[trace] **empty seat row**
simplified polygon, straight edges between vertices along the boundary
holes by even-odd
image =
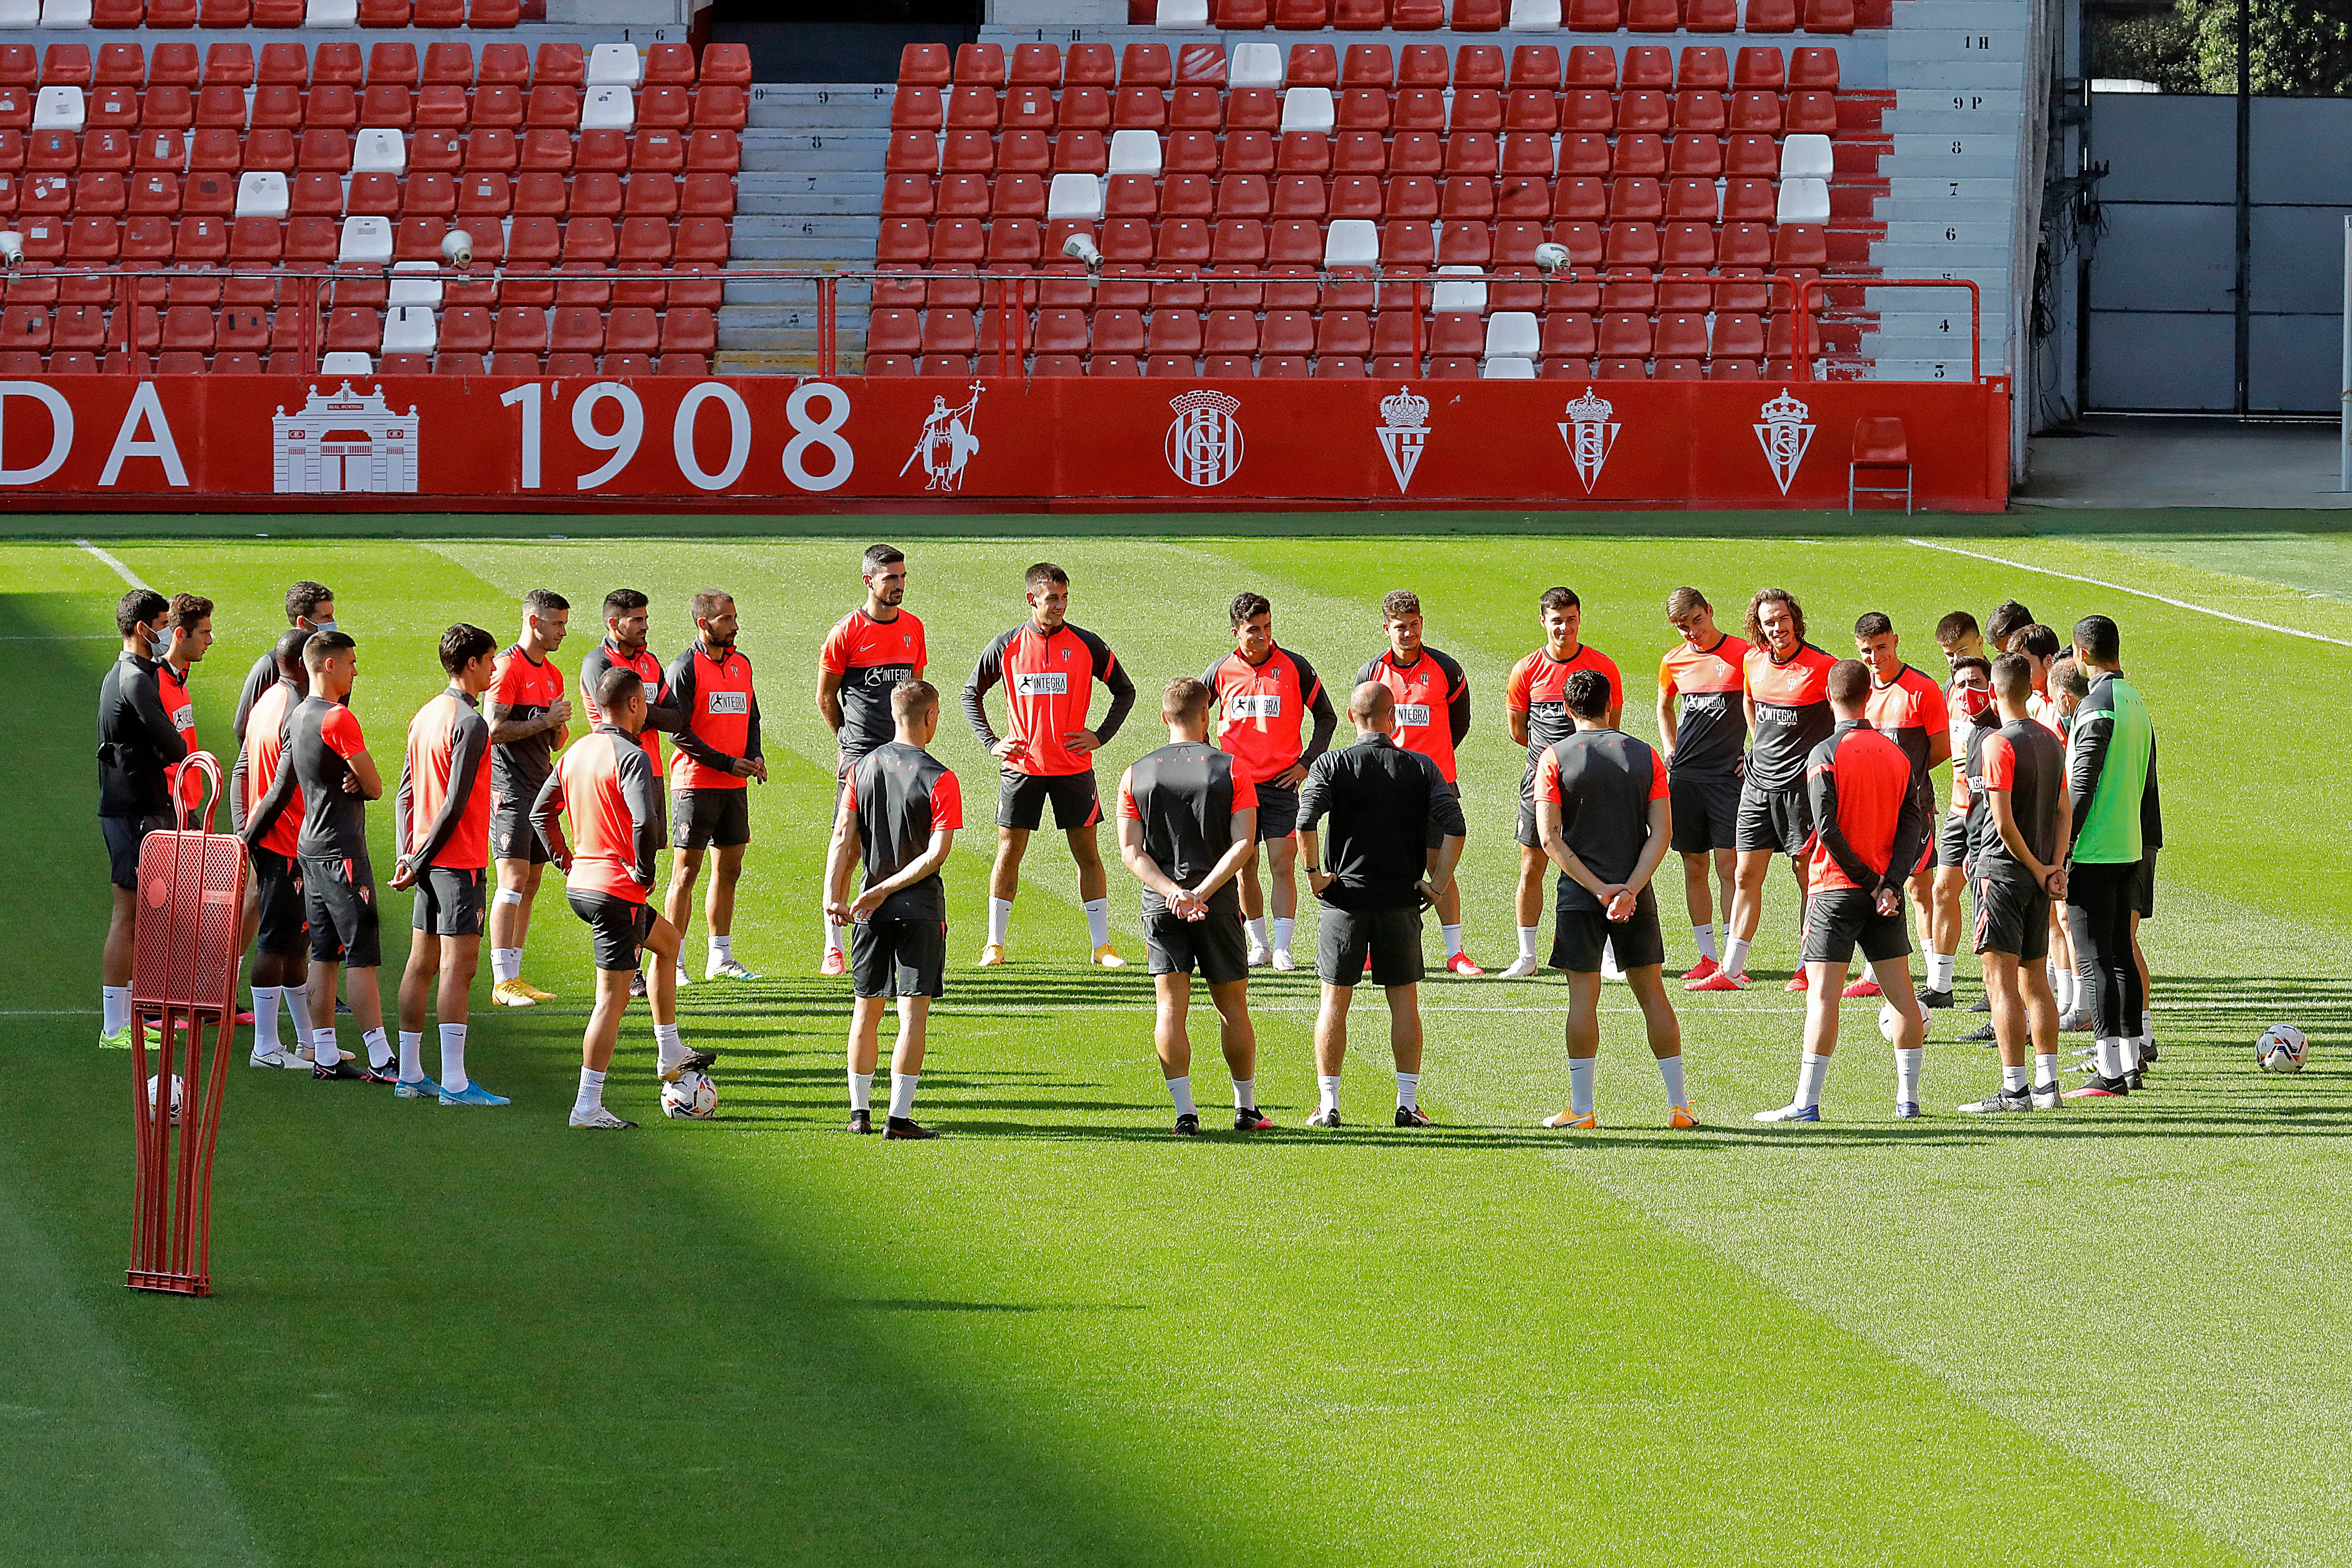
[[[708,376],[710,373],[710,356],[701,354],[664,355],[658,361],[639,353],[554,354],[456,353],[385,354],[380,357],[338,352],[333,363],[321,365],[293,353],[266,355],[244,350],[206,353],[193,349],[127,353],[119,349],[103,354],[86,351],[57,352],[45,356],[37,351],[0,349],[0,375],[131,374],[310,374],[320,373],[369,375],[422,374],[518,376],[593,375],[608,378],[644,375]]]
[[[1150,11],[1134,18],[1169,28],[1213,26],[1223,30],[1260,30],[1271,26],[1282,30],[1425,31],[1449,26],[1457,31],[1548,30],[1664,32],[1795,31],[1839,34],[1892,26],[1892,0],[1155,0]]]
[[[263,44],[257,56],[249,43],[216,43],[205,48],[200,65],[197,45],[178,41],[144,47],[136,43],[104,43],[93,58],[88,45],[0,44],[0,86],[204,86],[402,84],[412,87],[439,85],[586,86],[695,85],[698,78],[694,50],[686,44],[655,44],[642,53],[627,44],[597,45],[590,52],[572,43],[542,43],[535,54],[523,44],[484,44],[478,66],[474,46],[460,42],[429,42],[421,56],[413,42],[385,42],[364,47],[353,42]],[[750,86],[750,58],[744,45],[711,45],[705,50],[698,77],[706,84]]]
[[[0,28],[40,28],[47,30],[94,27],[101,29],[268,28],[379,28],[435,27],[514,28],[521,20],[520,0],[0,0]]]
[[[971,44],[959,50],[950,72],[945,45],[908,45],[902,58],[899,85],[941,90],[961,86],[1002,90],[1201,87],[1248,89],[1299,88],[1351,89],[1538,88],[1836,88],[1839,68],[1834,48],[1809,46],[1784,52],[1773,45],[1739,47],[1737,74],[1727,74],[1724,47],[1694,45],[1680,49],[1654,45],[1631,45],[1622,49],[1602,45],[1516,45],[1507,58],[1501,46],[1348,45],[1343,57],[1330,45],[1297,45],[1285,57],[1271,44],[1238,44],[1230,63],[1219,45],[1185,46],[1172,60],[1164,44],[1129,44],[1114,73],[1112,45],[1073,45],[1066,60],[1051,44],[1019,44],[1008,72],[1001,46]]]
[[[294,216],[290,218],[191,216],[175,223],[168,216],[87,215],[64,219],[35,217],[21,222],[22,247],[29,276],[44,265],[218,265],[223,263],[383,268],[402,260],[436,261],[452,221],[437,216]],[[729,223],[719,217],[572,217],[527,216],[456,224],[470,236],[477,267],[564,264],[593,267],[676,262],[724,263],[729,252]]]
[[[1531,363],[1524,360],[1448,357],[1321,355],[1166,355],[1039,353],[1027,360],[1027,374],[1038,377],[1281,378],[1417,379],[1541,378],[1576,382],[1653,379],[1648,362],[1639,359],[1550,358]],[[1717,358],[1705,361],[1658,359],[1654,380],[1787,380],[1790,362]],[[974,374],[974,355],[951,353],[913,355],[868,353],[863,366],[867,376],[934,376],[961,379]],[[993,374],[999,361],[993,351],[977,356],[978,374]]]
[[[0,87],[0,129],[79,132],[94,127],[185,129],[193,126],[245,129],[465,127],[583,129],[687,128],[742,129],[749,116],[746,89],[731,86],[588,87],[429,86],[417,90],[400,84],[299,87],[280,83],[257,87],[153,87],[142,94],[130,88]]]
[[[732,130],[592,131],[478,129],[469,132],[366,130],[354,134],[341,129],[235,131],[227,128],[197,128],[188,132],[143,128],[134,132],[119,129],[23,132],[0,128],[0,174],[139,169],[236,172],[239,169],[345,173],[571,171],[734,173],[740,164],[740,136]]]

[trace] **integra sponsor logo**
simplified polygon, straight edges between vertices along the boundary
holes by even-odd
[[[707,711],[712,716],[730,715],[748,715],[749,697],[747,693],[737,691],[714,691],[708,694]]]
[[[910,664],[887,667],[867,667],[859,672],[863,684],[871,687],[892,688],[913,678],[913,670]]]
[[[1016,695],[1024,697],[1066,695],[1069,689],[1068,675],[1064,672],[1017,672],[1013,677],[1013,689]]]
[[[1237,720],[1249,719],[1279,719],[1282,715],[1282,698],[1280,693],[1236,694],[1228,700],[1228,710],[1231,717]]]
[[[1394,709],[1395,722],[1399,728],[1429,725],[1431,710],[1427,704],[1397,704]]]

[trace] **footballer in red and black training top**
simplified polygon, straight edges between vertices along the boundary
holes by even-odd
[[[607,595],[602,605],[608,635],[583,658],[580,679],[580,695],[591,727],[610,725],[612,720],[601,710],[595,697],[605,671],[614,667],[629,668],[641,679],[647,701],[647,722],[638,739],[657,780],[663,772],[663,762],[657,731],[679,729],[682,716],[669,702],[665,674],[658,658],[648,649],[649,618],[648,597],[633,589],[617,589]]]
[[[856,816],[866,889],[878,889],[925,858],[935,834],[957,832],[963,825],[959,777],[919,744],[898,741],[894,719],[891,739],[864,752],[843,782],[842,807]],[[906,996],[939,997],[943,994],[947,907],[942,876],[935,872],[883,897],[869,917],[852,925],[851,971],[855,994],[861,997]],[[889,714],[887,694],[881,706]]]
[[[102,679],[99,705],[100,817],[110,857],[112,885],[126,889],[135,888],[140,843],[145,833],[164,826],[171,807],[167,772],[185,759],[189,747],[163,703],[159,686],[157,656],[169,645],[165,626],[171,602],[152,590],[135,589],[124,595],[116,614],[125,649]]]
[[[676,795],[672,847],[698,852],[708,847],[731,848],[750,842],[748,779],[764,775],[760,709],[748,657],[736,646],[737,613],[731,595],[708,592],[695,595],[691,609],[698,629],[696,641],[672,661],[666,677],[668,700],[679,715],[670,781]]]
[[[1670,595],[1666,613],[1683,638],[1661,658],[1658,678],[1661,713],[1674,712],[1668,763],[1674,851],[1688,857],[1734,848],[1744,759],[1746,721],[1740,708],[1748,644],[1717,628],[1711,605],[1696,589],[1683,587]]]
[[[1559,807],[1563,843],[1570,853],[1607,887],[1628,883],[1649,845],[1649,805],[1669,796],[1667,770],[1651,746],[1612,727],[1578,729],[1540,752],[1532,785],[1535,799]],[[1559,878],[1551,968],[1576,973],[1600,973],[1604,948],[1613,945],[1617,964],[1626,972],[1664,963],[1663,936],[1657,914],[1654,879],[1643,882],[1629,920],[1612,922],[1601,900],[1576,879],[1564,874]]]
[[[981,656],[960,697],[964,713],[982,748],[992,752],[1008,738],[1014,744],[1001,759],[1003,773],[996,826],[1027,831],[1041,826],[1045,802],[1051,798],[1057,829],[1091,828],[1101,821],[1091,750],[1072,750],[1066,742],[1087,729],[1087,717],[1097,680],[1109,689],[1111,703],[1095,732],[1097,749],[1112,741],[1135,701],[1135,686],[1101,637],[1066,621],[1067,577],[1060,568],[1042,563],[1031,569],[1025,587],[1034,612],[1029,619],[994,639]],[[1007,687],[1008,737],[999,738],[989,721],[982,699],[1000,681]]]
[[[924,630],[920,618],[902,607],[906,578],[905,556],[894,547],[881,543],[866,549],[860,562],[866,602],[836,623],[821,645],[818,698],[819,711],[838,739],[837,778],[845,780],[858,761],[877,747],[892,742],[897,732],[890,697],[899,683],[921,679],[929,662]]]
[[[1990,795],[1996,791],[2009,794],[2012,818],[2027,852],[2046,868],[2061,864],[2060,807],[2066,800],[2066,746],[2037,718],[2006,721],[1979,740],[1983,793],[1988,796],[1984,840],[1978,847],[1972,874],[1978,897],[1974,945],[1977,952],[1996,952],[2013,955],[2022,963],[2039,963],[2048,955],[2051,898],[2042,881],[2012,854],[1991,815]]]
[[[1295,833],[1297,804],[1297,786],[1304,782],[1304,770],[1328,750],[1338,722],[1336,710],[1316,671],[1303,657],[1274,642],[1271,604],[1262,595],[1246,592],[1234,599],[1230,610],[1237,647],[1209,667],[1201,679],[1222,709],[1215,744],[1234,759],[1236,776],[1252,785],[1257,797],[1256,838],[1261,842],[1288,838]],[[1312,713],[1311,738],[1301,747],[1300,722]]]
[[[479,711],[478,691],[497,678],[491,661],[496,643],[486,630],[462,623],[447,629],[439,642],[439,658],[451,684],[417,711],[409,727],[401,775],[395,795],[395,847],[401,867],[415,886],[412,929],[438,937],[479,937],[484,931],[490,802],[488,725]]]
[[[1835,727],[1827,694],[1827,678],[1836,660],[1806,640],[1802,606],[1782,589],[1763,589],[1752,597],[1747,618],[1748,646],[1742,672],[1753,728],[1734,844],[1739,852],[1780,852],[1796,860],[1806,855],[1814,829],[1806,786],[1807,758]]]
[[[1608,656],[1580,642],[1580,598],[1566,586],[1546,589],[1538,602],[1538,616],[1547,642],[1515,664],[1507,687],[1506,706],[1514,735],[1527,746],[1527,763],[1521,784],[1517,839],[1523,848],[1533,851],[1537,875],[1544,862],[1535,827],[1532,793],[1540,760],[1546,751],[1576,731],[1562,694],[1569,677],[1581,669],[1594,669],[1609,682],[1610,727],[1617,726],[1625,694],[1619,668]]]
[[[1858,658],[1872,670],[1872,689],[1865,710],[1865,719],[1875,730],[1896,742],[1913,765],[1913,786],[1930,822],[1936,817],[1931,769],[1950,756],[1949,712],[1943,689],[1930,678],[1900,658],[1898,638],[1887,616],[1875,610],[1859,616],[1854,627]],[[1924,846],[1920,870],[1927,870],[1933,846]]]
[[[499,663],[497,679],[487,699],[489,722],[495,732],[509,724],[538,726],[518,739],[494,742],[492,755],[493,818],[489,834],[493,858],[543,865],[548,858],[530,820],[530,812],[552,768],[554,752],[568,740],[568,726],[544,722],[565,695],[563,679],[552,658],[568,628],[569,602],[547,590],[534,589],[524,596],[525,637],[506,649]]]
[[[1456,784],[1455,750],[1471,730],[1469,683],[1460,665],[1451,656],[1422,643],[1423,614],[1417,595],[1401,589],[1383,597],[1383,625],[1391,647],[1357,670],[1350,688],[1375,681],[1390,687],[1395,703],[1394,745],[1429,758],[1447,784]]]
[[[307,694],[307,674],[300,658],[311,631],[294,628],[282,635],[269,656],[279,679],[250,706],[247,731],[232,773],[229,792],[233,828],[240,833],[282,768],[286,721]],[[298,852],[300,811],[289,809],[281,813],[271,831],[248,847],[254,871],[258,915],[257,972],[265,961],[304,952],[308,942]]]
[[[1868,678],[1859,661],[1848,661],[1854,679],[1851,716],[1835,719],[1831,735],[1809,751],[1805,774],[1814,827],[1802,961],[1847,965],[1857,944],[1869,963],[1908,956],[1908,921],[1899,903],[1892,914],[1880,914],[1875,901],[1882,889],[1900,891],[1919,858],[1927,833],[1928,805],[1913,786],[1910,761],[1894,742],[1871,728],[1862,715]]]

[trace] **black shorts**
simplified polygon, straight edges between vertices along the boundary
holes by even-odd
[[[353,969],[372,969],[381,966],[380,918],[371,865],[364,854],[349,858],[299,858],[310,942],[310,955],[313,962],[343,963]]]
[[[852,924],[850,934],[850,963],[855,994],[859,997],[913,996],[939,997],[943,994],[947,927],[941,920],[876,918]]]
[[[748,789],[679,788],[674,792],[672,847],[678,848],[734,847],[750,843]]]
[[[1148,972],[1153,975],[1198,972],[1208,984],[1219,985],[1247,978],[1246,942],[1239,910],[1211,910],[1197,921],[1187,921],[1162,909],[1145,909],[1142,919],[1148,958]]]
[[[1255,786],[1258,800],[1255,837],[1259,843],[1291,837],[1296,834],[1298,811],[1298,797],[1297,790],[1271,783],[1262,783]]]
[[[547,864],[551,858],[530,821],[530,814],[534,799],[510,803],[502,795],[494,795],[488,827],[488,844],[493,860],[520,859],[533,865]]]
[[[142,843],[148,833],[169,827],[169,820],[160,816],[138,818],[109,816],[100,817],[103,838],[109,853],[110,882],[115,886],[131,889],[137,886],[137,869]]]
[[[1523,794],[1518,805],[1515,839],[1525,849],[1538,850],[1542,847],[1532,801]]]
[[[1893,915],[1881,915],[1876,910],[1874,893],[1848,888],[1815,890],[1809,896],[1801,954],[1803,963],[1823,962],[1838,965],[1849,963],[1858,944],[1869,963],[1907,956],[1911,950],[1906,911],[1900,905]]]
[[[1697,854],[1737,847],[1742,789],[1740,779],[1730,775],[1689,778],[1669,772],[1669,796],[1673,825],[1670,848],[1679,854]]]
[[[1101,819],[1100,802],[1094,772],[1058,775],[1034,775],[1009,770],[1003,772],[996,826],[1032,831],[1042,826],[1045,803],[1052,800],[1055,826],[1063,831],[1095,826]]]
[[[1384,987],[1417,984],[1423,977],[1421,911],[1417,907],[1345,911],[1326,902],[1319,904],[1317,973],[1324,984],[1352,987],[1364,980],[1367,957],[1370,962],[1372,982]]]
[[[1742,785],[1736,821],[1735,847],[1741,852],[1766,850],[1784,853],[1793,858],[1803,855],[1812,834],[1810,797],[1801,784],[1784,789],[1764,790],[1750,784]]]
[[[2133,909],[2142,921],[2152,918],[2154,910],[2156,857],[2153,851],[2144,857],[2139,864],[2133,892]]]
[[[1434,849],[1440,847],[1445,835],[1433,825],[1429,831],[1425,847]],[[1461,795],[1459,782],[1447,782],[1440,786],[1444,792],[1453,795],[1458,800]],[[1406,984],[1406,982],[1396,982],[1392,984]]]
[[[630,900],[599,891],[570,889],[566,894],[572,910],[590,926],[595,969],[605,972],[635,972],[640,968],[640,951],[652,930],[656,916],[648,902]]]
[[[1626,971],[1664,963],[1664,946],[1654,888],[1645,886],[1638,894],[1634,912],[1623,922],[1611,921],[1602,911],[1588,908],[1557,909],[1550,967],[1567,972],[1591,973],[1601,973],[1604,946],[1612,946],[1618,967]]]
[[[255,874],[259,921],[257,938],[258,952],[281,955],[301,953],[307,946],[307,924],[303,879],[299,860],[257,847],[249,853]]]
[[[2015,955],[2021,962],[2038,962],[2046,958],[2049,949],[2051,898],[2040,888],[2009,879],[1982,876],[1973,879],[1977,896],[1972,950],[1979,954],[1989,952]]]
[[[485,930],[486,875],[484,870],[427,866],[414,887],[413,930],[441,937],[481,936]]]
[[[1954,811],[1944,816],[1934,837],[1935,863],[1937,867],[1958,868],[1964,867],[1969,858],[1968,817],[1966,813]]]

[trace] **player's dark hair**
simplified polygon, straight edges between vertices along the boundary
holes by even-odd
[[[2120,656],[2120,634],[2116,623],[2103,615],[2083,616],[2073,628],[2073,642],[2093,661],[2104,664],[2117,663]]]
[[[1423,614],[1420,599],[1415,592],[1399,589],[1385,594],[1381,603],[1381,616],[1383,624],[1395,620],[1404,616]]]
[[[1858,708],[1864,702],[1871,689],[1872,679],[1867,666],[1857,659],[1840,659],[1832,668],[1826,679],[1826,694],[1832,704],[1850,708]]]
[[[355,642],[348,634],[337,630],[312,632],[303,645],[303,659],[307,668],[315,671],[338,652],[355,647]]]
[[[447,628],[439,639],[438,655],[440,663],[446,673],[454,678],[477,659],[496,651],[496,639],[486,630],[467,623],[459,623]]]
[[[1991,667],[1991,686],[1997,696],[2021,698],[2032,692],[2032,660],[2022,654],[2012,653],[2000,656],[1993,660]]]
[[[214,613],[214,601],[201,595],[184,592],[173,595],[170,605],[172,626],[176,629],[191,629]]]
[[[1171,721],[1205,715],[1214,698],[1211,689],[1200,679],[1191,677],[1179,677],[1169,681],[1163,689],[1161,710],[1163,718]]]
[[[1712,605],[1700,590],[1691,586],[1681,586],[1672,591],[1665,600],[1665,616],[1672,621],[1690,616],[1702,609],[1711,609]]]
[[[285,613],[289,625],[297,619],[311,619],[320,605],[332,602],[334,595],[331,589],[318,582],[304,580],[291,584],[285,600]]]
[[[2054,658],[2062,647],[2057,632],[2047,626],[2037,623],[2024,627],[2017,636],[2014,650],[2044,659]]]
[[[1229,607],[1231,625],[1237,629],[1247,620],[1259,615],[1271,613],[1272,606],[1270,602],[1264,595],[1245,591],[1234,597]]]
[[[130,590],[119,600],[116,617],[120,635],[129,637],[135,629],[170,609],[171,601],[152,588],[141,587]]]
[[[1349,718],[1356,722],[1368,722],[1392,710],[1394,705],[1394,694],[1385,684],[1379,682],[1363,682],[1350,693],[1348,708]]]
[[[1038,562],[1028,567],[1024,574],[1024,591],[1034,591],[1049,584],[1066,585],[1069,580],[1066,572],[1058,565],[1049,562]]]
[[[1985,635],[1997,645],[2005,641],[2014,633],[2034,622],[2034,617],[2029,609],[2016,599],[2007,599],[1993,610],[1985,628]]]
[[[313,633],[296,627],[290,627],[281,634],[273,648],[273,661],[281,677],[299,680],[306,675],[303,657],[306,644]]]
[[[1580,608],[1580,599],[1572,589],[1557,585],[1547,589],[1538,598],[1539,616],[1559,608]]]
[[[928,681],[912,679],[899,682],[892,690],[891,707],[894,719],[902,721],[926,710],[936,710],[940,703],[937,688]]]
[[[1934,635],[1939,645],[1948,646],[1968,637],[1981,635],[1979,624],[1972,614],[1960,609],[1946,615],[1937,622]]]
[[[1581,720],[1595,721],[1605,719],[1610,704],[1611,688],[1607,677],[1593,669],[1579,669],[1570,674],[1563,684],[1563,700],[1570,713]]]
[[[526,593],[521,603],[529,615],[543,616],[557,611],[568,611],[570,606],[567,599],[551,589],[536,588]]]
[[[622,665],[612,665],[598,679],[595,695],[598,709],[609,719],[625,708],[631,696],[643,688],[643,679],[633,669]]]
[[[2080,663],[2069,653],[2053,660],[2047,678],[2053,693],[2071,695],[2079,700],[2089,695],[2089,676]]]
[[[1769,643],[1763,631],[1760,618],[1763,606],[1774,603],[1785,605],[1794,624],[1797,639],[1801,644],[1806,638],[1805,616],[1800,602],[1788,591],[1775,586],[1759,590],[1752,595],[1744,622],[1747,639],[1756,648],[1769,648]]]
[[[646,608],[649,603],[647,595],[635,589],[620,588],[609,592],[603,602],[603,612],[606,619],[619,618],[637,610]]]
[[[1951,669],[1955,679],[1962,672],[1972,670],[1986,675],[1989,680],[1991,668],[1989,660],[1979,655],[1966,655],[1951,661]]]
[[[901,563],[906,559],[904,552],[895,546],[885,543],[877,543],[867,547],[861,558],[861,575],[869,575],[882,567]]]
[[[711,618],[719,613],[721,605],[733,603],[731,595],[717,591],[705,591],[695,594],[690,601],[690,617],[698,625]]]
[[[1893,633],[1894,627],[1890,617],[1883,612],[1872,611],[1859,616],[1853,626],[1853,634],[1858,639],[1874,637]]]

